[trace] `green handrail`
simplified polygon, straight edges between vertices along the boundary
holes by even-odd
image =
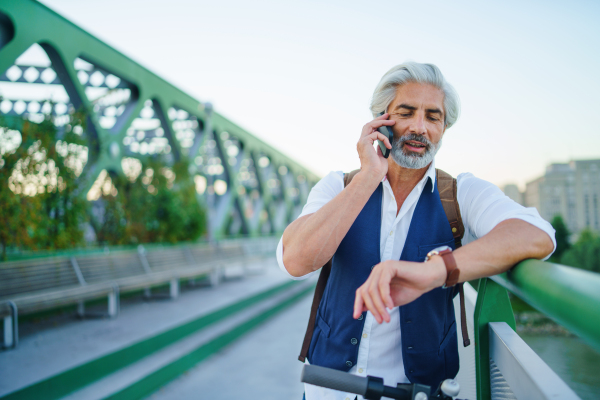
[[[537,260],[527,260],[519,264],[508,272],[492,278],[496,282],[501,285],[581,338],[594,348],[600,352],[600,274],[579,269]]]
[[[505,322],[515,330],[515,320],[508,297],[507,289],[529,304],[568,329],[580,337],[594,348],[600,351],[600,274],[538,260],[527,260],[518,264],[506,273],[486,279],[481,279],[478,286],[478,293],[474,316],[476,369],[477,379],[477,399],[491,399],[489,349],[489,335],[488,326],[489,322]]]

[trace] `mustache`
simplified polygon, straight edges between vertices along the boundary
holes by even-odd
[[[419,142],[429,147],[433,146],[433,143],[421,135],[412,133],[414,134],[410,134],[406,135],[394,140],[398,142],[398,145],[402,145],[404,142],[408,141],[412,141]]]

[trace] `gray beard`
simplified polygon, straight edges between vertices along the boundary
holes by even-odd
[[[415,134],[410,134],[397,139],[393,139],[391,154],[392,159],[399,165],[402,167],[410,169],[421,169],[427,167],[433,160],[442,143],[441,139],[436,145],[421,135]],[[402,145],[408,140],[421,142],[426,145],[426,149],[424,153],[420,154],[412,152],[405,152]]]

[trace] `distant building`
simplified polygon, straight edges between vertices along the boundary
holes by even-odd
[[[600,233],[600,160],[576,160],[566,164],[552,164],[547,167],[544,175],[526,184],[526,189],[522,196],[522,204],[528,207],[536,207],[544,219],[551,221],[555,215],[560,214],[571,232],[576,233],[587,227]],[[517,201],[518,195],[514,193],[516,188],[514,185],[507,185],[504,189],[505,194]]]
[[[507,196],[519,204],[524,205],[523,193],[519,191],[518,186],[514,184],[506,184],[502,189],[506,196]]]

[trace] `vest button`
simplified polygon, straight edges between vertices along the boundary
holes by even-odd
[[[373,265],[372,267],[371,265],[371,270],[373,270],[375,265]]]
[[[409,372],[411,373],[414,373],[414,370],[412,369],[411,368]]]
[[[414,347],[412,346],[408,346],[407,349],[410,350],[414,349]]]
[[[357,320],[360,320],[358,321],[363,320],[364,317],[362,313],[358,318]]]
[[[352,345],[356,345],[358,342],[359,341],[355,338],[353,338],[352,337],[351,342]]]
[[[353,364],[352,361],[346,361],[346,365],[349,367],[352,367]]]
[[[410,320],[406,320],[406,323],[412,323],[412,320],[408,319]]]

